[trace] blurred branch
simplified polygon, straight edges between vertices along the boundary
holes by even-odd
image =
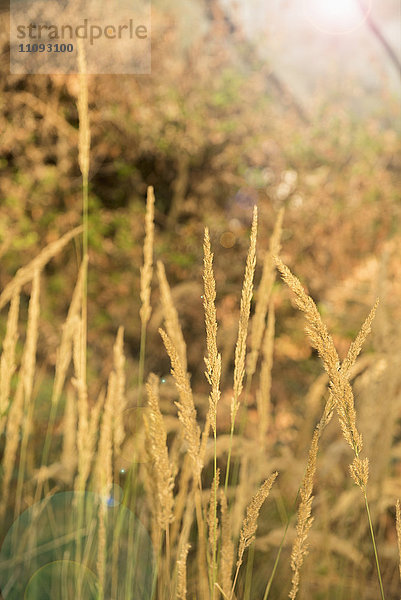
[[[363,15],[365,16],[367,25],[378,40],[384,49],[388,56],[390,60],[401,75],[401,62],[394,49],[382,32],[378,25],[372,17],[371,13],[365,4],[364,0],[356,0],[357,3]]]

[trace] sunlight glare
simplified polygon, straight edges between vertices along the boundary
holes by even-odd
[[[361,11],[356,0],[304,0],[304,11],[307,18],[316,28],[324,32],[331,33],[347,33],[359,27],[366,20],[366,15],[370,9],[370,3],[366,2],[367,6],[365,16]]]

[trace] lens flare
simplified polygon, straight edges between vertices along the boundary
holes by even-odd
[[[345,34],[353,31],[363,25],[371,10],[371,0],[366,0],[366,6],[362,10],[358,0],[337,0],[329,2],[325,2],[321,0],[304,0],[303,5],[303,11],[306,18],[315,28],[322,32],[332,34]]]

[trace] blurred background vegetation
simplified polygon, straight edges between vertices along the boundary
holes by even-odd
[[[400,88],[396,66],[367,21],[335,35],[317,26],[312,14],[302,14],[292,2],[232,4],[215,0],[172,2],[152,1],[152,74],[148,76],[89,76],[91,135],[89,267],[89,383],[94,397],[105,382],[110,369],[113,342],[118,326],[124,324],[129,398],[135,398],[140,335],[139,308],[139,278],[142,255],[146,187],[153,184],[156,197],[155,258],[164,262],[187,344],[189,368],[196,393],[206,401],[207,384],[203,374],[204,332],[202,300],[202,239],[204,226],[210,227],[215,258],[220,346],[223,358],[223,388],[230,389],[241,285],[253,205],[260,207],[259,258],[264,256],[279,208],[285,207],[282,255],[316,301],[343,356],[377,295],[381,296],[381,322],[387,322],[386,339],[397,340],[400,314],[401,200]],[[43,247],[81,222],[81,180],[77,158],[78,118],[76,105],[78,78],[72,75],[10,75],[3,67],[0,78],[0,288]],[[303,319],[291,306],[288,294],[280,288],[276,295],[276,338],[273,377],[274,440],[296,446],[297,434],[302,427],[306,394],[322,369],[303,332]],[[69,305],[82,253],[78,242],[48,264],[43,289],[39,352],[42,369],[37,406],[48,402],[61,326]],[[152,293],[153,310],[148,338],[146,371],[167,376],[170,367],[157,331],[162,319],[156,284]],[[371,18],[397,53],[399,46],[399,6],[392,0],[372,3]],[[8,64],[6,14],[2,12],[2,62]],[[221,429],[228,429],[230,393],[222,399]],[[368,343],[368,351],[382,351],[383,327]],[[398,589],[393,568],[383,572],[392,590]],[[350,598],[360,588],[349,589],[344,578],[341,598]],[[382,541],[390,536],[388,523],[382,521]],[[326,573],[332,559],[327,556],[318,566]],[[359,561],[342,556],[355,570]],[[393,439],[401,441],[399,419]],[[5,327],[5,314],[0,316],[1,338]],[[334,473],[323,474],[325,486]],[[249,436],[256,419],[249,418]],[[251,417],[256,403],[251,395]],[[286,485],[294,488],[290,473]],[[393,395],[400,397],[399,382]],[[260,280],[260,260],[255,279]]]

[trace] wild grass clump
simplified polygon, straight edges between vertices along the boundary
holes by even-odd
[[[239,328],[234,360],[235,373],[231,409],[232,420],[224,452],[219,449],[218,407],[221,399],[221,356],[218,350],[216,292],[210,236],[206,228],[204,239],[204,303],[206,339],[205,373],[210,389],[205,421],[202,428],[187,368],[185,344],[163,266],[157,263],[167,332],[161,328],[159,332],[171,363],[171,373],[177,392],[176,404],[179,427],[171,439],[162,410],[159,377],[150,372],[146,385],[145,445],[136,450],[123,491],[124,506],[142,506],[141,511],[150,528],[155,560],[153,581],[148,598],[189,598],[195,591],[202,598],[233,598],[244,592],[244,578],[237,592],[242,566],[248,551],[246,591],[249,586],[255,536],[262,507],[278,475],[275,470],[251,497],[237,537],[231,523],[237,502],[242,502],[228,476],[230,453],[237,443],[243,444],[245,432],[235,435],[233,424],[238,410],[246,364],[247,334],[256,257],[257,214],[255,210],[239,313]],[[85,349],[83,345],[82,292],[86,266],[83,261],[65,323],[57,357],[49,420],[34,497],[36,502],[49,500],[57,492],[48,485],[62,465],[65,484],[77,492],[92,490],[100,498],[113,498],[113,488],[118,480],[116,465],[126,439],[124,417],[127,404],[123,328],[119,327],[113,351],[114,363],[106,388],[94,401],[89,397],[84,379]],[[361,457],[362,437],[358,430],[354,396],[349,380],[361,349],[371,329],[378,302],[373,307],[342,362],[316,306],[299,281],[276,255],[272,255],[278,270],[294,295],[296,304],[305,315],[307,332],[321,359],[329,380],[327,402],[313,433],[303,478],[299,486],[299,501],[290,562],[293,574],[289,597],[293,600],[300,594],[303,564],[312,544],[313,503],[320,442],[336,411],[344,438],[355,454],[349,471],[364,498],[381,596],[385,595],[368,495],[368,459]],[[19,365],[16,358],[20,285],[12,281],[7,327],[0,361],[3,426],[7,434],[3,457],[1,516],[4,522],[12,498],[17,516],[29,503],[25,493],[31,485],[26,472],[30,437],[34,422],[33,382],[35,377],[40,307],[40,270],[36,258],[31,272],[32,287],[24,346]],[[118,597],[126,598],[133,573],[126,578],[122,592],[118,580],[118,566],[111,555],[122,534],[117,525],[114,543],[109,537],[107,504],[101,502],[90,518],[96,533],[93,550],[87,548],[88,541],[76,532],[75,559],[84,564],[93,551],[99,597],[106,597],[113,586]],[[272,461],[266,456],[274,333],[274,305],[270,295],[269,308],[263,319],[262,361],[257,406],[261,421],[258,428],[258,443],[267,466]],[[49,444],[54,433],[55,413],[67,383],[67,400],[64,419],[62,452],[58,462],[46,465],[44,460],[52,456]],[[281,557],[281,550],[286,548],[290,521],[289,516],[274,565],[263,598],[269,596]],[[86,504],[77,505],[78,531],[87,526],[88,514]],[[396,502],[397,534],[400,541],[400,506]],[[145,302],[150,312],[150,282],[148,278]],[[141,476],[148,500],[145,504],[141,500]],[[209,434],[213,436],[212,451],[207,453]],[[14,471],[18,474],[16,486],[11,483]],[[41,255],[50,258],[55,254],[47,250]],[[78,578],[76,584],[78,592],[84,584]],[[16,372],[16,385],[11,385],[12,374]],[[220,482],[225,472],[225,485],[220,490]],[[144,468],[138,469],[137,460],[143,461]],[[237,558],[234,572],[234,557],[237,544]],[[241,485],[246,474],[241,470]],[[148,248],[148,265],[152,253]]]
[[[0,425],[3,438],[0,514],[4,536],[0,565],[0,585],[6,598],[43,599],[66,580],[71,564],[79,566],[65,588],[66,598],[166,600],[226,600],[277,597],[319,597],[345,586],[341,564],[363,576],[373,591],[367,598],[392,594],[396,557],[396,545],[386,541],[378,525],[381,507],[394,509],[394,492],[400,493],[399,481],[393,475],[387,488],[369,477],[369,461],[364,451],[353,387],[354,380],[361,371],[370,386],[376,372],[362,365],[359,355],[371,330],[378,305],[376,301],[342,361],[318,307],[280,257],[284,210],[278,211],[259,283],[256,287],[259,211],[254,206],[242,287],[235,310],[238,323],[232,355],[232,384],[227,390],[222,379],[222,343],[211,232],[205,227],[203,242],[203,298],[205,342],[199,364],[208,385],[203,395],[194,387],[187,349],[191,341],[185,339],[163,262],[155,259],[155,192],[150,185],[147,192],[142,266],[140,272],[140,328],[137,371],[131,376],[127,369],[123,326],[116,328],[114,346],[110,348],[111,366],[107,377],[93,385],[88,376],[88,310],[87,278],[90,255],[88,244],[89,157],[90,137],[85,59],[80,49],[79,162],[83,180],[83,227],[70,231],[21,268],[0,295],[0,308],[9,307],[0,363]],[[306,332],[323,365],[326,377],[320,376],[305,400],[310,422],[292,430],[292,439],[280,439],[279,408],[274,397],[274,356],[283,294],[275,282],[276,266],[306,319]],[[41,327],[41,290],[45,265],[81,232],[83,236],[82,256],[57,352],[45,431],[35,420],[41,369],[38,361]],[[163,324],[157,328],[170,365],[170,379],[148,369],[147,333],[151,330],[153,270],[155,262]],[[333,416],[336,412],[343,438],[353,454],[349,471],[357,488],[347,487],[344,460],[350,450],[335,438]],[[326,470],[333,474],[339,495],[338,507],[321,484]],[[401,511],[397,500],[395,529],[384,529],[389,538],[397,536],[401,577]],[[307,553],[324,554],[316,568],[330,568],[330,584],[318,578]],[[24,287],[30,291],[25,334],[19,311]],[[133,413],[138,430],[132,441],[128,425]],[[396,432],[397,402],[389,423]],[[39,453],[34,446],[33,437],[42,434]],[[301,431],[310,431],[308,439],[294,440]],[[370,581],[374,564],[379,582]],[[379,547],[386,550],[384,561],[379,561]],[[361,518],[361,507],[366,509],[367,520]],[[299,447],[310,450],[296,455]],[[238,413],[242,418],[236,430]]]

